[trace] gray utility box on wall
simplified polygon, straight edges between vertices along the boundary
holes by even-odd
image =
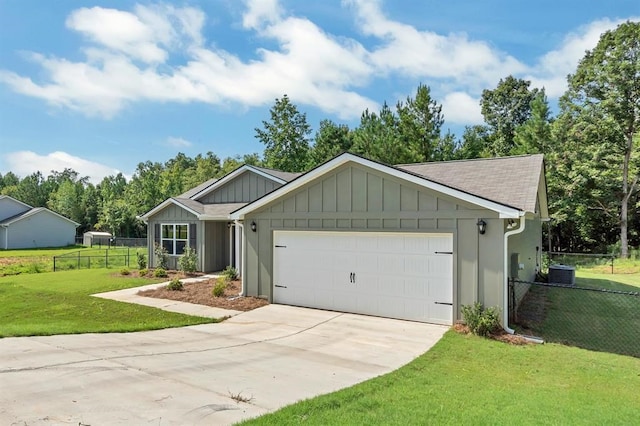
[[[562,284],[571,285],[575,285],[575,268],[571,266],[557,264],[549,266],[549,270],[548,279],[549,283]]]

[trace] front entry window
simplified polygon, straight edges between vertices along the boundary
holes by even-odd
[[[184,249],[188,243],[189,239],[189,226],[186,224],[162,224],[162,228],[161,243],[169,255],[181,255],[184,253]]]

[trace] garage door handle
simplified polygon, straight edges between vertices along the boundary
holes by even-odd
[[[453,252],[443,251],[436,251],[435,254],[453,254]]]
[[[446,305],[453,306],[453,303],[439,302],[434,302],[435,304]]]
[[[287,288],[287,286],[279,285],[275,285],[275,287],[280,288]]]

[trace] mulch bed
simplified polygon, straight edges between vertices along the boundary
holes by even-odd
[[[533,344],[522,337],[523,336],[509,334],[503,330],[499,330],[501,331],[493,333],[488,338],[506,343],[514,345],[522,345]],[[455,323],[453,328],[457,333],[464,334],[471,334],[469,327],[464,324],[460,323]]]
[[[238,296],[241,290],[241,280],[230,281],[222,297],[214,297],[212,292],[216,279],[209,279],[209,280],[193,283],[185,283],[183,289],[178,291],[173,290],[169,290],[165,287],[153,290],[138,291],[138,295],[148,297],[167,299],[233,310],[244,311],[248,311],[268,304],[267,300],[255,297],[244,297]]]

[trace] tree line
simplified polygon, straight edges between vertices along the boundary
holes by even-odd
[[[135,217],[149,210],[167,198],[177,195],[211,178],[220,177],[244,163],[293,172],[306,171],[343,152],[350,152],[388,164],[459,160],[539,153],[544,154],[551,216],[549,239],[553,250],[576,251],[617,251],[626,257],[630,246],[640,246],[640,216],[638,212],[638,145],[640,121],[640,23],[627,22],[602,35],[596,47],[586,52],[573,74],[567,77],[568,89],[560,99],[557,114],[552,113],[544,89],[532,87],[530,81],[510,76],[501,79],[495,88],[483,90],[480,103],[484,124],[466,127],[460,138],[445,130],[442,106],[432,97],[429,85],[420,84],[414,94],[392,106],[384,103],[379,111],[362,111],[359,124],[353,128],[328,119],[322,120],[314,134],[305,116],[287,95],[275,100],[268,119],[255,129],[255,136],[264,146],[263,153],[219,159],[213,152],[191,158],[181,153],[164,163],[146,161],[139,164],[129,182],[122,174],[107,177],[95,186],[72,170],[54,171],[45,178],[40,172],[21,178],[10,172],[0,177],[0,193],[9,195],[34,206],[46,206],[80,223],[80,231],[91,229],[107,230],[119,236],[145,236],[146,229]]]

